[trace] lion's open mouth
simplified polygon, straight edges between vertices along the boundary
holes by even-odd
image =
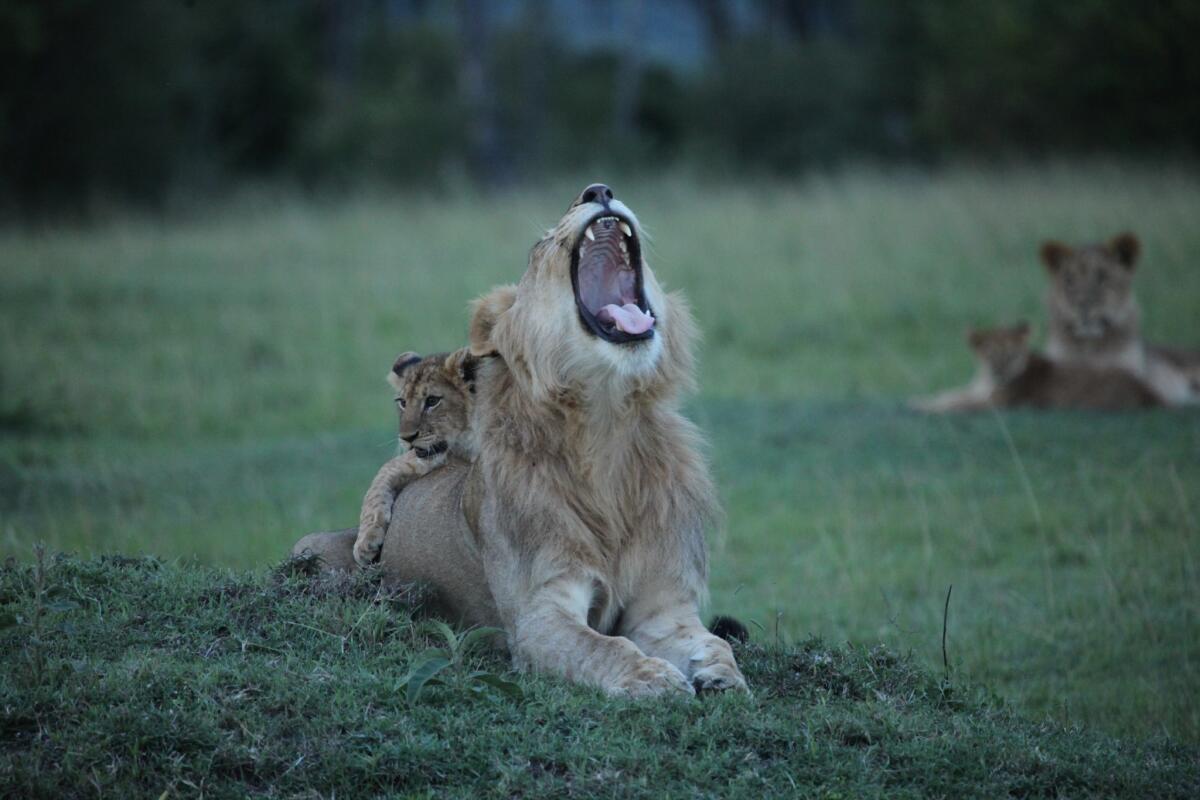
[[[633,224],[620,215],[607,210],[592,218],[580,234],[572,255],[571,277],[579,316],[587,331],[611,343],[622,344],[651,338],[654,334],[655,318],[644,296],[640,243]]]

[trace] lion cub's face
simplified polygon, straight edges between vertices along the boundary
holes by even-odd
[[[468,430],[477,360],[464,349],[450,354],[440,354],[423,357],[411,352],[398,356],[387,378],[396,392],[395,400],[399,417],[399,437],[414,449],[419,457],[424,458],[461,446]]]
[[[1137,309],[1132,290],[1132,278],[1140,247],[1135,235],[1125,233],[1106,243],[1075,248],[1056,242],[1046,242],[1041,249],[1041,258],[1051,278],[1049,302],[1052,321],[1059,330],[1076,339],[1094,341],[1131,332],[1137,323]]]
[[[1014,326],[971,330],[968,335],[968,342],[985,374],[997,385],[1003,384],[1013,379],[1023,371],[1028,363],[1031,351],[1029,345],[1030,329],[1028,323],[1022,322]]]

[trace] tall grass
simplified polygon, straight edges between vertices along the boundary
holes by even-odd
[[[1196,544],[1200,478],[1200,415],[1166,411],[1132,415],[1007,414],[955,419],[917,417],[902,409],[905,396],[964,381],[971,367],[961,334],[967,325],[1042,318],[1043,277],[1035,255],[1040,239],[1094,240],[1128,228],[1142,236],[1146,253],[1137,278],[1147,332],[1158,339],[1200,345],[1200,183],[1191,167],[1069,163],[998,171],[962,167],[935,173],[854,170],[787,183],[704,183],[681,176],[614,186],[651,233],[647,254],[664,284],[687,292],[702,326],[701,391],[689,409],[708,434],[729,519],[714,541],[713,608],[752,619],[773,635],[888,642],[939,665],[943,598],[953,583],[948,652],[954,667],[990,684],[1029,711],[1145,734],[1158,731],[1200,741],[1200,708],[1178,701],[1200,683],[1200,578]],[[467,301],[493,284],[519,277],[529,247],[586,180],[491,196],[374,197],[327,204],[272,198],[244,199],[190,221],[115,220],[89,229],[8,230],[0,240],[0,553],[27,559],[33,542],[82,551],[147,552],[238,566],[272,562],[304,531],[351,524],[370,475],[394,448],[393,414],[382,375],[398,351],[447,349],[464,341]]]

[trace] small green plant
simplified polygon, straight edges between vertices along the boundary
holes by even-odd
[[[33,547],[35,556],[32,578],[25,610],[0,614],[0,630],[16,627],[24,627],[28,632],[22,650],[30,670],[30,676],[34,685],[41,685],[46,672],[45,638],[48,632],[47,619],[49,614],[69,612],[81,608],[77,602],[62,596],[63,588],[49,586],[45,549],[41,543]],[[58,624],[58,629],[69,633],[71,629],[69,623]]]
[[[495,637],[504,635],[500,629],[489,627],[477,627],[459,634],[443,621],[431,619],[427,625],[445,640],[445,647],[428,648],[413,659],[408,675],[397,684],[397,691],[403,690],[409,703],[417,702],[426,688],[432,686],[445,685],[445,681],[438,676],[448,669],[462,673],[466,657]],[[519,685],[489,670],[473,670],[465,675],[465,680],[470,690],[476,693],[494,691],[518,701],[523,700],[523,691]]]

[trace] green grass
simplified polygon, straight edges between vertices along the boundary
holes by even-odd
[[[647,252],[663,283],[687,291],[704,332],[700,392],[688,408],[709,435],[728,518],[714,537],[712,609],[758,622],[760,640],[880,642],[940,669],[943,600],[952,583],[948,654],[959,675],[997,692],[1025,715],[1130,738],[1162,736],[1195,745],[1200,736],[1200,570],[1200,413],[1164,411],[1129,415],[1010,414],[954,419],[920,417],[903,410],[905,397],[965,381],[972,368],[961,334],[968,325],[1042,318],[1043,277],[1035,255],[1040,239],[1092,240],[1132,228],[1146,245],[1137,281],[1150,336],[1200,347],[1200,181],[1194,168],[1093,164],[991,171],[960,168],[936,174],[854,171],[787,184],[698,184],[682,177],[616,186],[654,237]],[[371,198],[326,205],[260,196],[182,223],[115,220],[93,228],[0,231],[0,553],[28,561],[33,541],[82,553],[150,553],[232,568],[271,564],[305,531],[349,525],[375,468],[393,452],[394,416],[382,375],[398,351],[447,349],[463,342],[466,300],[521,273],[529,245],[563,210],[582,180],[492,197]]]
[[[406,606],[380,591],[370,575],[332,583],[285,571],[232,572],[142,559],[64,560],[0,569],[0,598],[9,626],[0,632],[0,791],[5,797],[362,797],[776,797],[1193,797],[1200,788],[1200,750],[1164,740],[1133,741],[1025,718],[969,685],[942,680],[883,646],[830,647],[813,638],[791,647],[739,646],[737,655],[756,694],[647,702],[607,700],[595,692],[539,677],[505,676],[502,657],[468,651],[411,701],[403,683],[425,649],[446,643],[430,622],[414,622]],[[481,670],[509,682],[508,691],[495,691],[470,677]]]

